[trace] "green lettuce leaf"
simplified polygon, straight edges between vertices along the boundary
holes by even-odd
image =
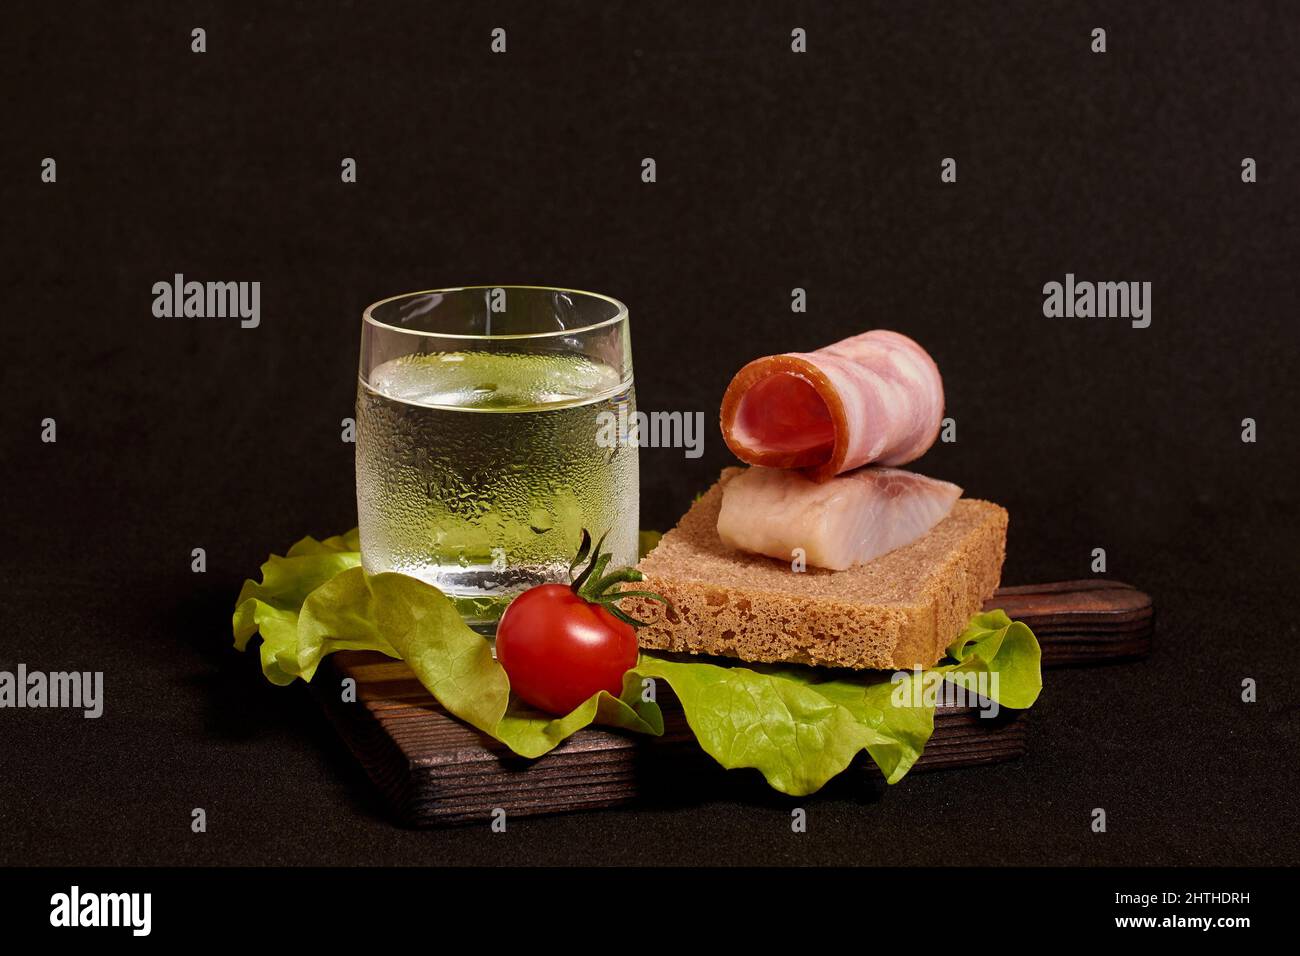
[[[1022,622],[1012,620],[1000,609],[974,615],[964,631],[947,650],[948,656],[955,663],[933,668],[947,675],[946,679],[955,682],[963,674],[994,673],[998,674],[998,689],[989,695],[1000,704],[1015,709],[1027,709],[1035,702],[1041,690],[1041,649],[1030,628]]]
[[[493,657],[489,643],[466,625],[450,600],[430,584],[399,574],[367,575],[359,565],[359,555],[338,546],[346,537],[319,542],[309,538],[297,543],[285,558],[271,557],[263,567],[263,583],[245,582],[233,620],[236,648],[244,649],[254,629],[263,632],[262,665],[266,677],[276,684],[287,684],[297,677],[310,681],[323,657],[338,650],[371,650],[404,660],[425,687],[448,711],[526,757],[540,757],[575,732],[595,722],[654,735],[663,734],[662,714],[655,703],[642,701],[640,681],[629,674],[621,698],[602,691],[562,718],[550,718],[511,698],[506,674]]]
[[[1041,689],[1040,650],[1031,630],[998,610],[976,615],[948,649],[949,662],[926,671],[846,674],[798,666],[734,665],[642,653],[637,666],[627,673],[620,696],[601,691],[561,718],[538,713],[511,695],[508,678],[493,656],[488,641],[465,625],[453,602],[429,584],[397,573],[368,575],[361,569],[356,531],[319,541],[309,536],[262,565],[262,582],[247,581],[241,590],[232,622],[236,648],[244,651],[254,633],[262,633],[261,662],[265,676],[278,685],[312,678],[323,657],[340,649],[371,650],[404,660],[421,682],[448,711],[526,758],[542,756],[576,731],[594,723],[655,735],[663,733],[663,717],[655,702],[641,699],[644,680],[665,680],[680,701],[689,726],[703,749],[725,768],[756,768],[776,790],[795,796],[815,792],[865,750],[892,784],[903,778],[920,756],[933,730],[934,706],[926,703],[921,684],[941,673],[944,681],[964,683],[983,674],[997,677],[984,688],[1002,707],[1030,707]],[[643,550],[658,541],[643,531]]]
[[[821,693],[817,687],[776,672],[766,673],[746,667],[694,662],[672,662],[644,653],[636,669],[640,675],[664,679],[681,702],[689,726],[704,750],[726,769],[757,768],[775,790],[794,795],[810,794],[847,767],[859,751],[875,746],[886,747],[894,740],[860,720],[848,708]]]
[[[308,596],[342,572],[360,565],[358,532],[354,529],[345,535],[328,538],[323,542],[307,536],[293,545],[284,557],[271,555],[261,567],[262,583],[246,580],[236,601],[233,623],[235,647],[242,651],[254,633],[261,633],[263,642],[260,651],[263,671],[268,680],[278,685],[287,685],[300,676],[310,681],[315,666],[305,673],[298,665],[298,615]]]
[[[674,663],[644,652],[636,670],[642,675],[666,679],[680,701],[690,726],[702,748],[725,768],[757,768],[773,788],[796,797],[814,792],[847,767],[859,751],[866,750],[891,785],[901,780],[921,756],[934,728],[934,705],[925,703],[925,674],[940,673],[945,681],[958,682],[965,671],[999,673],[999,681],[988,696],[1000,705],[1018,709],[1029,706],[1041,686],[1036,639],[1024,624],[1009,622],[998,630],[979,624],[980,638],[964,641],[959,652],[968,656],[928,671],[902,671],[892,675],[873,672],[833,677],[815,668],[727,666],[696,662]],[[999,648],[1013,649],[1020,657],[1004,660],[1015,672],[1004,677]],[[1028,648],[1022,643],[1026,634],[1033,651],[1031,677]]]

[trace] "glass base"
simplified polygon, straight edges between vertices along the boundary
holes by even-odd
[[[486,621],[467,621],[465,622],[470,629],[488,639],[493,648],[495,656],[495,640],[498,623],[498,620]]]
[[[468,627],[490,640],[494,640],[498,623],[507,606],[520,591],[514,590],[507,593],[490,593],[458,594],[445,592]]]
[[[492,641],[495,637],[499,620],[512,600],[529,587],[555,579],[548,568],[545,573],[538,573],[537,569],[512,569],[513,573],[485,566],[468,568],[426,565],[419,568],[406,567],[385,569],[415,577],[438,588],[450,600],[468,627]],[[376,573],[367,568],[368,573]]]

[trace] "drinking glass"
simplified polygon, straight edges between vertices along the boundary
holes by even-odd
[[[363,567],[370,573],[395,571],[422,579],[447,593],[470,625],[489,635],[509,600],[522,589],[544,582],[564,581],[584,528],[596,538],[605,533],[613,567],[636,562],[639,491],[637,449],[625,432],[635,410],[628,313],[623,303],[603,295],[567,289],[525,286],[481,286],[418,292],[378,301],[363,312],[356,414],[356,490]]]

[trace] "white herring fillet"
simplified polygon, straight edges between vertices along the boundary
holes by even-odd
[[[720,539],[729,547],[790,561],[796,548],[803,548],[807,564],[839,571],[871,560],[919,539],[946,517],[963,491],[957,485],[894,468],[866,467],[818,483],[796,471],[752,466],[725,484],[717,528]]]

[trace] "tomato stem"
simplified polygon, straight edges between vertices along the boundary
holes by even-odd
[[[635,597],[660,602],[671,608],[671,602],[657,593],[646,590],[609,590],[617,584],[641,582],[644,578],[640,571],[632,567],[623,567],[606,574],[605,570],[612,558],[611,554],[604,552],[603,547],[608,531],[602,535],[593,547],[590,533],[583,529],[581,542],[576,556],[569,568],[571,590],[581,598],[604,607],[619,619],[635,627],[645,626],[646,622],[640,621],[630,616],[615,603],[626,597]],[[586,564],[575,578],[574,571],[586,560]]]

